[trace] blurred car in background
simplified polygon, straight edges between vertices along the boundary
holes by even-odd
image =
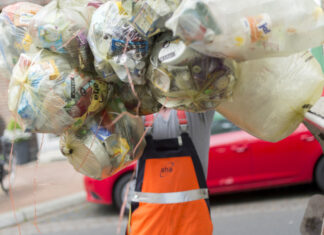
[[[279,142],[275,143],[266,142],[256,138],[241,130],[226,119],[221,114],[216,113],[212,125],[211,132],[207,183],[210,195],[217,194],[284,186],[307,183],[316,182],[320,189],[324,191],[324,160],[322,150],[320,145],[314,137],[303,124],[291,135],[287,138]],[[124,169],[113,176],[101,181],[95,180],[88,177],[84,177],[84,182],[88,201],[101,204],[114,204],[118,209],[122,206],[123,199],[129,184],[131,189],[134,188],[135,180],[130,181],[137,163],[134,164]]]

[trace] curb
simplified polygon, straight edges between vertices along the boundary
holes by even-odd
[[[86,192],[82,192],[73,195],[61,198],[47,202],[41,203],[36,205],[37,211],[37,216],[44,216],[52,213],[72,206],[76,206],[82,203],[86,202]],[[34,219],[35,206],[31,206],[23,208],[16,210],[16,219],[12,211],[4,214],[0,214],[0,229],[1,229],[17,225]]]

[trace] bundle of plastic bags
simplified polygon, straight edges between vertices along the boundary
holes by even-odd
[[[235,78],[233,72],[235,66],[235,62],[231,60],[226,60],[204,56],[187,47],[183,42],[177,39],[173,39],[169,33],[165,33],[156,41],[147,77],[150,82],[150,86],[153,94],[162,105],[168,108],[184,110],[194,112],[202,112],[214,109],[223,101],[230,98],[232,94],[232,90],[235,83]]]
[[[1,33],[0,42],[0,66],[1,76],[10,79],[11,73],[14,66],[17,62],[21,53],[27,53],[25,52],[35,51],[35,47],[32,43],[31,37],[28,33],[28,26],[32,19],[35,15],[42,7],[36,4],[25,2],[21,2],[5,7],[0,14],[0,35]]]
[[[61,150],[78,172],[100,180],[110,176],[140,157],[145,147],[143,122],[140,116],[158,112],[163,107],[194,112],[203,112],[216,109],[241,128],[264,140],[277,141],[287,137],[303,121],[304,115],[321,95],[324,84],[324,78],[320,66],[310,53],[305,51],[312,47],[319,46],[324,40],[324,14],[319,2],[311,0],[225,0],[122,0],[118,1],[98,0],[53,0],[43,8],[29,3],[21,3],[4,8],[0,16],[0,33],[4,34],[0,39],[0,72],[8,77],[12,73],[9,90],[9,107],[26,132],[52,133],[61,135]]]
[[[93,71],[93,56],[88,43],[87,40],[88,31],[92,15],[97,6],[96,4],[91,4],[92,1],[88,0],[83,0],[79,1],[75,0],[68,1],[64,0],[54,0],[47,5],[38,13],[29,26],[29,30],[34,42],[38,47],[50,50],[57,53],[69,55],[71,62],[76,67],[78,67],[85,71]]]
[[[61,55],[59,55],[43,50],[38,53],[31,55],[22,54],[17,64],[14,68],[9,88],[9,108],[23,125],[23,129],[28,132],[51,133],[60,134],[69,128],[78,129],[84,124],[88,117],[100,112],[105,106],[109,97],[109,85],[105,82],[95,78],[93,75],[84,74],[72,68],[67,59]]]
[[[216,109],[222,114],[242,129],[261,139],[273,142],[276,142],[289,136],[298,126],[303,121],[305,113],[311,108],[320,97],[323,91],[324,81],[324,77],[321,67],[311,53],[307,52],[302,52],[288,57],[268,58],[243,62],[238,65],[236,71],[237,83],[234,89],[232,101],[224,102]]]
[[[118,77],[122,82],[132,82],[135,84],[145,84],[145,74],[147,66],[147,61],[150,51],[151,41],[140,34],[132,24],[128,21],[130,17],[122,6],[120,2],[111,1],[104,4],[94,13],[90,27],[88,40],[95,57],[95,68],[99,75],[108,81],[116,82]]]
[[[172,17],[165,25],[172,30],[176,36],[180,36],[186,44],[200,52],[210,56],[235,58],[240,60],[253,59],[274,56],[283,56],[303,51],[322,44],[324,36],[324,16],[320,1],[308,0],[235,0],[230,1],[216,0],[183,0],[181,4],[174,13]]]
[[[144,133],[144,128],[142,120],[140,117],[133,117],[127,114],[120,116],[120,114],[107,110],[96,117],[97,120],[88,123],[81,129],[76,132],[67,131],[61,138],[60,145],[61,152],[65,155],[77,171],[92,178],[100,180],[109,177],[141,157],[145,147],[145,140],[140,141]]]

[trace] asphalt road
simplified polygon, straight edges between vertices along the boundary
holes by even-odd
[[[213,196],[211,199],[211,209],[214,228],[214,234],[219,235],[294,235],[299,234],[299,228],[309,199],[312,195],[320,193],[314,186],[310,185],[285,188],[236,194]],[[113,235],[117,234],[119,219],[118,213],[111,206],[102,206],[85,203],[76,207],[70,208],[42,218],[38,218],[37,224],[42,235]],[[22,235],[35,235],[40,234],[32,223],[30,222],[20,226]],[[0,232],[1,235],[19,234],[17,228],[10,228]],[[125,217],[120,227],[124,228],[127,224]],[[124,230],[119,234],[124,234]]]

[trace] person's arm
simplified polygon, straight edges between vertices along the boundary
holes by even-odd
[[[194,144],[199,157],[206,177],[207,177],[208,162],[209,158],[210,136],[211,126],[215,112],[216,111],[206,111],[208,112],[200,113],[192,113],[186,112],[189,125],[189,133]]]

